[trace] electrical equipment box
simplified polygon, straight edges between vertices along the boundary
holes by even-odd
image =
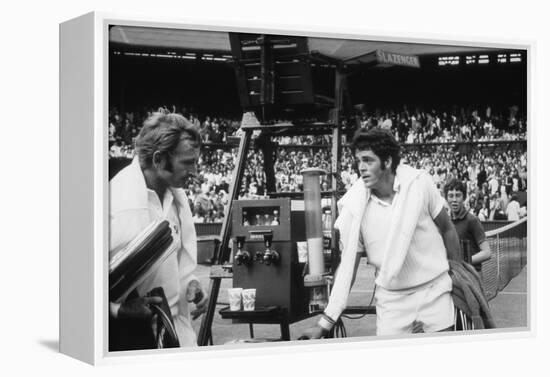
[[[305,225],[303,209],[292,211],[290,198],[247,200],[234,200],[232,213],[233,287],[248,288],[256,288],[256,308],[261,307],[277,306],[287,310],[289,322],[294,322],[308,317],[309,292],[304,286],[304,275],[305,261],[301,263],[298,254],[298,242],[305,243]]]

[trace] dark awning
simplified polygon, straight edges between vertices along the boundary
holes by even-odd
[[[230,55],[231,51],[228,32],[222,32],[158,28],[148,27],[119,26],[113,26],[110,31],[110,41],[122,46],[169,50],[171,49],[209,53],[220,53]],[[500,48],[493,48],[469,46],[427,44],[365,40],[308,37],[308,46],[310,51],[316,51],[329,57],[354,63],[366,62],[370,53],[374,53],[379,50],[389,53],[404,55],[444,55],[466,53],[494,52],[504,50]]]

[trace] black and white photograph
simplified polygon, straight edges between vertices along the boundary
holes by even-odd
[[[549,256],[547,250],[548,177],[550,46],[546,8],[542,2],[401,0],[387,1],[130,0],[24,1],[2,3],[2,154],[4,165],[2,241],[3,331],[1,375],[138,376],[308,377],[361,375],[442,377],[471,375],[506,376],[541,375],[550,343]]]
[[[104,308],[108,323],[108,353],[174,348],[182,350],[275,347],[284,344],[303,345],[353,340],[414,339],[454,334],[460,336],[525,331],[530,328],[528,222],[531,207],[528,150],[528,47],[515,44],[469,42],[443,43],[311,33],[155,27],[133,23],[107,24],[108,116],[104,125],[108,139],[108,248],[105,252],[109,296]]]

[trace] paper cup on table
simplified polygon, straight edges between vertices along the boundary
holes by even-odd
[[[255,307],[256,289],[245,289],[242,291],[242,295],[243,305],[244,311],[254,311]]]
[[[242,298],[242,293],[243,289],[241,288],[229,288],[228,291],[229,301],[230,307],[230,311],[237,311],[241,310]]]

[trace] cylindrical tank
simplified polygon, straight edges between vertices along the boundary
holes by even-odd
[[[304,196],[306,235],[308,250],[309,275],[324,275],[323,242],[322,215],[321,206],[320,176],[327,173],[322,169],[316,168],[309,168],[301,171],[303,178]]]

